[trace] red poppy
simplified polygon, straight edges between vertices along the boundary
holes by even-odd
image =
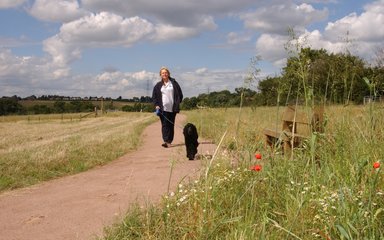
[[[251,170],[256,171],[261,171],[262,170],[262,166],[260,165],[256,165],[252,167],[251,166]]]
[[[255,156],[256,159],[261,159],[262,157],[260,153],[256,153]]]
[[[380,163],[379,162],[375,162],[373,165],[373,169],[374,168],[376,169],[380,167]]]

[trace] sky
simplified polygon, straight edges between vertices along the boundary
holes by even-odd
[[[289,42],[314,49],[325,49],[330,53],[349,52],[362,58],[369,64],[373,61],[376,52],[384,46],[384,0],[371,1],[365,0],[352,1],[348,0],[231,0],[91,0],[0,0],[0,96],[11,96],[16,95],[20,97],[50,95],[85,97],[93,96],[117,98],[130,98],[144,96],[151,96],[154,84],[160,80],[159,69],[164,66],[170,70],[171,76],[179,82],[185,97],[197,96],[202,93],[226,90],[233,92],[238,87],[256,87],[257,81],[268,76],[279,76],[291,51],[287,47]],[[245,81],[253,66],[260,70],[252,86]],[[255,65],[252,61],[255,57],[259,59]]]

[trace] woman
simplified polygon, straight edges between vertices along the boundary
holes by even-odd
[[[163,142],[162,146],[166,148],[170,146],[173,140],[174,136],[174,126],[176,115],[180,110],[180,104],[183,98],[183,94],[181,89],[179,85],[175,79],[170,77],[170,71],[166,67],[162,67],[159,72],[161,79],[153,88],[152,99],[159,117],[161,121]]]

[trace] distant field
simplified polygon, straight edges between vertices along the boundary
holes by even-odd
[[[84,113],[76,113],[54,114],[40,114],[20,115],[16,115],[0,116],[0,123],[3,122],[16,122],[23,121],[34,122],[39,121],[37,122],[52,121],[77,121],[81,120],[85,118],[94,118],[98,116],[102,116],[99,114],[97,115],[93,112],[86,112]],[[103,115],[106,116],[108,115]]]
[[[104,106],[104,107],[113,105],[112,106],[115,108],[121,110],[122,107],[127,105],[132,106],[136,103],[132,102],[119,101],[113,100],[114,101],[108,100],[110,101],[104,100],[106,101],[89,101],[95,106],[97,106],[100,110],[102,103]],[[35,105],[45,105],[49,107],[53,107],[53,106],[56,101],[54,100],[20,100],[19,103],[24,107],[25,107],[29,108],[34,106]],[[71,102],[69,101],[63,101],[66,102]]]

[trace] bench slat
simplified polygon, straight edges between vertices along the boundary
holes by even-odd
[[[318,108],[318,107],[311,110],[312,117],[308,117],[308,113],[306,111],[302,111],[296,110],[294,106],[287,106],[283,114],[282,119],[282,126],[281,130],[267,128],[262,131],[266,137],[266,141],[268,145],[273,146],[277,142],[281,142],[285,152],[286,151],[291,148],[300,145],[303,139],[309,138],[313,131],[317,131],[322,130],[321,126],[323,121],[323,115],[324,111],[323,107]],[[293,146],[290,145],[293,144]]]

